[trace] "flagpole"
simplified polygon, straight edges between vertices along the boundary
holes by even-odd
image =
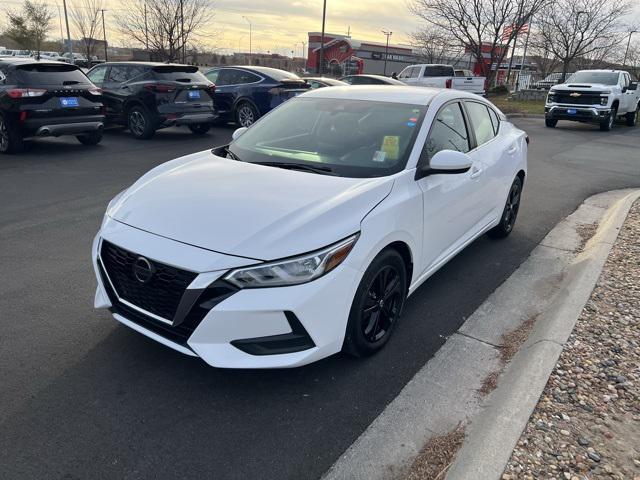
[[[512,68],[513,58],[515,54],[515,51],[517,43],[518,34],[520,29],[516,26],[517,30],[514,39],[514,43],[511,56],[509,62],[506,80],[507,89],[508,88],[510,76]]]
[[[525,41],[524,49],[523,54],[521,66],[520,70],[519,70],[516,82],[516,91],[518,91],[519,85],[520,76],[523,70],[525,62],[530,34],[532,21],[532,18],[530,18],[527,29],[527,35]]]

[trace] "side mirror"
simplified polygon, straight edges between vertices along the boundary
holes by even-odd
[[[240,127],[233,132],[232,136],[232,140],[234,140],[234,141],[242,135],[247,129],[247,127]]]
[[[464,153],[452,150],[441,150],[434,155],[429,164],[430,174],[454,174],[465,173],[471,168],[473,161],[470,156]]]

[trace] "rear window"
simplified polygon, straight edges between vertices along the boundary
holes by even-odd
[[[84,73],[77,67],[72,65],[56,64],[39,64],[35,63],[23,65],[16,67],[16,76],[19,84],[30,85],[53,85],[57,86],[82,84],[87,85],[91,83]]]
[[[257,67],[252,67],[256,72],[265,74],[277,81],[290,80],[300,80],[299,76],[293,73],[273,68],[263,67],[265,68]]]
[[[188,83],[193,83],[208,82],[207,78],[199,71],[197,67],[187,66],[158,66],[153,68],[156,78],[161,80],[174,81]]]
[[[454,71],[453,67],[449,66],[426,66],[423,77],[454,77]]]

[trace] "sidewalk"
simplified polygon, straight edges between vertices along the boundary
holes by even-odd
[[[632,208],[593,291],[556,365],[502,476],[503,480],[536,478],[577,480],[603,478],[640,480],[640,200]]]

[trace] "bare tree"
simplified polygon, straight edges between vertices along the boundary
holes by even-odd
[[[80,38],[83,53],[88,59],[95,54],[95,47],[98,42],[97,37],[102,31],[102,26],[100,18],[101,11],[104,6],[103,0],[75,0],[72,5],[69,13],[75,29]]]
[[[419,54],[422,60],[426,63],[449,63],[456,64],[464,54],[464,47],[453,37],[437,29],[430,25],[426,25],[423,29],[410,34],[411,44],[419,50]]]
[[[24,49],[35,51],[38,58],[47,33],[52,27],[51,22],[53,18],[53,14],[49,9],[46,4],[35,1],[25,0],[23,7],[22,12],[7,12],[8,24],[8,28],[4,35],[13,40]]]
[[[177,61],[184,57],[188,45],[192,44],[199,38],[205,38],[209,35],[203,30],[215,15],[210,0],[169,0],[135,1],[127,4],[128,8],[115,16],[116,22],[123,35],[138,44],[148,47],[149,51],[153,53],[162,60],[169,61]]]
[[[493,84],[498,69],[491,67],[500,65],[507,54],[508,48],[522,28],[541,7],[547,0],[410,0],[409,7],[411,12],[444,34],[450,35],[467,48],[476,59],[489,85]],[[506,28],[508,35],[502,40]]]
[[[579,57],[598,58],[598,53],[605,53],[619,43],[624,33],[620,31],[621,19],[630,9],[629,0],[555,0],[546,4],[537,18],[539,33],[552,53],[562,63],[562,81],[566,77],[570,64]]]

